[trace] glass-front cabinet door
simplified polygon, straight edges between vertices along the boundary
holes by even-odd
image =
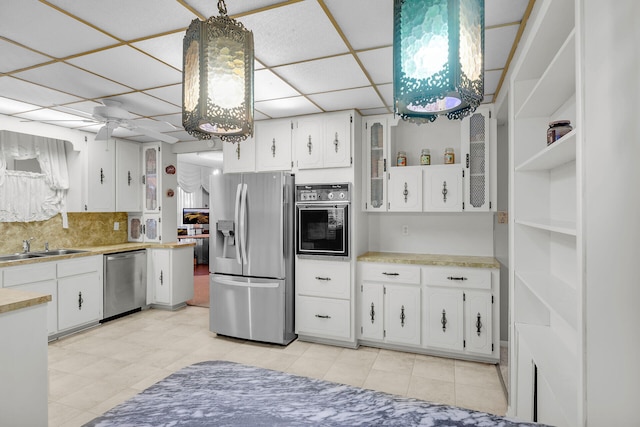
[[[496,191],[493,185],[496,180],[493,168],[495,164],[491,156],[495,153],[495,145],[494,141],[496,137],[495,120],[491,118],[491,110],[487,107],[480,107],[471,115],[462,121],[462,141],[463,159],[465,174],[464,179],[465,211],[493,211],[497,208],[494,200]]]
[[[153,144],[144,147],[144,153],[143,157],[144,165],[144,207],[143,205],[144,212],[149,212],[156,213],[161,211],[160,202],[160,174],[159,170],[160,164],[160,149],[159,145]]]
[[[366,160],[364,171],[365,175],[364,179],[366,195],[363,199],[364,203],[363,209],[367,211],[387,211],[387,151],[389,130],[388,129],[388,121],[386,116],[371,118],[364,120],[365,144],[365,150],[364,157]]]

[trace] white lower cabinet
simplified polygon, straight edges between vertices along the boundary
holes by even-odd
[[[58,292],[58,331],[63,331],[73,329],[90,324],[96,324],[102,319],[103,301],[102,265],[102,255],[61,261],[57,262]]]
[[[378,342],[387,347],[399,346],[403,349],[412,348],[420,352],[494,362],[499,361],[499,346],[498,337],[499,319],[497,291],[499,283],[499,270],[495,268],[481,268],[404,265],[391,262],[384,263],[358,262],[358,271],[360,290],[358,303],[360,339],[370,345]]]
[[[155,248],[147,250],[147,302],[155,307],[174,309],[184,306],[187,300],[193,299],[193,246],[179,248]]]
[[[354,335],[354,323],[352,305],[351,263],[347,261],[341,261],[306,259],[296,258],[296,332],[302,339],[306,338],[346,342],[351,346],[355,340]]]
[[[3,282],[4,286],[22,290],[39,292],[51,295],[52,299],[47,305],[47,328],[49,337],[60,335],[88,326],[96,324],[102,319],[103,301],[102,272],[102,255],[57,261],[44,261],[34,264],[2,268]]]
[[[361,339],[379,340],[390,343],[420,345],[420,325],[421,319],[420,296],[420,286],[387,284],[363,282],[361,286]]]

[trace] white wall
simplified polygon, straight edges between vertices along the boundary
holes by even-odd
[[[493,256],[493,213],[369,213],[369,250],[374,251],[460,255],[483,256]],[[402,228],[405,224],[409,227],[409,232],[407,236],[402,235]]]
[[[615,6],[594,0],[582,0],[585,23],[579,34],[584,38],[583,88],[584,92],[584,154],[584,197],[586,208],[583,220],[586,251],[585,267],[586,335],[586,417],[588,426],[638,425],[638,399],[640,395],[640,334],[638,330],[640,323],[640,120],[637,103],[640,98],[640,27],[638,23],[640,4],[637,0],[616,0]]]

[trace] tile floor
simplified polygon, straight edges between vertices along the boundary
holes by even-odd
[[[497,372],[496,366],[365,347],[355,350],[296,341],[285,347],[217,337],[208,330],[208,308],[190,306],[174,312],[150,309],[53,342],[49,344],[49,426],[79,426],[138,393],[170,374],[190,364],[207,360],[228,360],[356,386],[504,415],[506,411],[506,401]]]

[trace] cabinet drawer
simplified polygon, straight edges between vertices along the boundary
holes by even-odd
[[[57,263],[57,277],[64,277],[94,272],[98,271],[102,273],[101,256],[95,256],[91,257],[84,257],[76,259],[61,261]]]
[[[323,261],[302,259],[298,261],[296,272],[296,286],[298,294],[334,298],[350,299],[351,294],[351,274],[349,262],[329,261]]]
[[[42,262],[21,266],[11,267],[4,269],[4,287],[8,287],[18,285],[56,279],[56,266],[55,262]]]
[[[349,339],[351,327],[350,314],[350,301],[344,300],[299,296],[298,295],[296,303],[296,321],[297,333],[321,336],[340,339]]]
[[[487,269],[483,269],[456,267],[430,267],[424,269],[425,284],[428,285],[471,288],[480,289],[491,289],[491,270]]]
[[[420,284],[420,267],[416,266],[388,263],[389,264],[367,263],[360,263],[361,274],[362,280],[395,283]]]

